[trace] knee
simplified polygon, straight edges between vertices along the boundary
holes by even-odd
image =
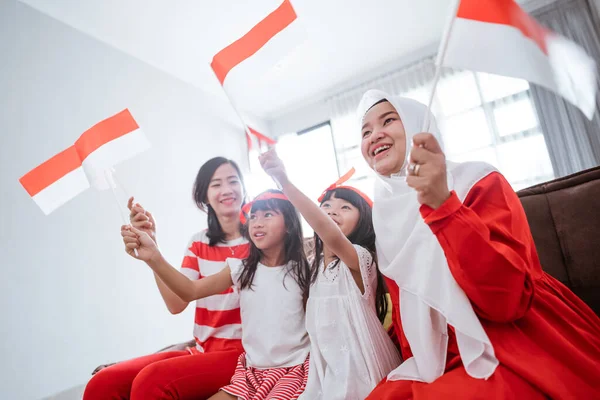
[[[161,369],[160,364],[150,364],[141,370],[132,383],[131,394],[130,400],[149,400],[172,399],[180,398],[177,392],[165,379],[165,371]]]
[[[127,392],[127,388],[123,388],[118,376],[117,371],[110,368],[105,368],[93,376],[87,384],[84,391],[83,400],[118,399],[127,397],[127,393],[123,393],[123,389]]]

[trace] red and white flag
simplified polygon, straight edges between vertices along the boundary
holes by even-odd
[[[284,0],[280,6],[261,20],[247,33],[217,53],[212,59],[211,66],[217,78],[223,87],[241,121],[246,128],[246,135],[249,151],[252,147],[253,138],[257,139],[260,149],[261,143],[274,144],[274,140],[249,127],[245,122],[237,109],[233,98],[236,94],[236,90],[243,90],[259,81],[264,76],[279,62],[287,56],[304,41],[306,36],[303,27],[299,24],[295,10],[289,0]]]
[[[149,148],[150,144],[127,109],[102,121],[83,133],[74,145],[51,158],[23,176],[19,181],[45,214],[50,213],[91,186],[101,189],[108,189],[110,184],[106,179],[105,171]]]
[[[212,59],[211,66],[218,80],[228,93],[231,88],[247,86],[251,82],[257,81],[279,62],[292,52],[305,39],[305,33],[298,21],[296,13],[289,0],[284,0],[280,6],[260,21],[247,33],[217,53]]]
[[[275,140],[267,136],[248,126],[249,133],[246,134],[248,145],[249,152],[253,147],[254,138],[258,145],[258,150],[260,151],[264,142],[268,146],[272,146],[276,144]]]
[[[461,0],[449,33],[446,52],[442,56],[441,65],[473,70],[519,78],[535,83],[553,91],[581,109],[588,118],[592,120],[596,107],[597,75],[596,63],[579,45],[543,27],[523,10],[514,0]]]

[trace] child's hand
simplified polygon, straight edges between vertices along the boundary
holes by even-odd
[[[134,203],[134,199],[132,196],[128,201],[127,207],[130,211],[130,224],[137,229],[147,233],[156,243],[156,224],[152,214],[148,211],[143,208],[139,203]]]
[[[275,149],[271,149],[266,152],[260,155],[259,159],[261,166],[266,173],[270,176],[274,178],[282,185],[286,184],[288,181],[287,173],[286,173],[284,165],[282,161],[278,156]]]
[[[126,252],[133,257],[142,261],[149,262],[161,256],[156,244],[147,233],[137,229],[129,225],[123,225],[121,228],[121,234],[125,247]],[[135,254],[135,250],[137,250],[137,257]]]

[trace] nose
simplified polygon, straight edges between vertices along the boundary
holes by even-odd
[[[371,136],[371,144],[373,144],[379,141],[384,136],[382,130],[378,129],[376,129]]]
[[[337,216],[338,214],[336,209],[330,208],[329,210],[328,208],[327,215],[333,215]]]
[[[263,220],[259,217],[255,217],[254,221],[253,219],[252,222],[252,226],[255,228],[262,228],[264,225]]]
[[[222,188],[222,195],[224,196],[228,196],[233,195],[233,190],[231,186],[229,185],[223,185]]]

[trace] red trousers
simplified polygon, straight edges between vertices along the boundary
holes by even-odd
[[[88,400],[130,399],[135,400],[156,400],[161,399],[200,400],[208,398],[216,393],[222,387],[228,384],[235,371],[240,351],[232,350],[195,354],[191,354],[187,351],[176,351],[153,354],[118,363],[102,370],[92,377],[86,387],[83,399]]]

